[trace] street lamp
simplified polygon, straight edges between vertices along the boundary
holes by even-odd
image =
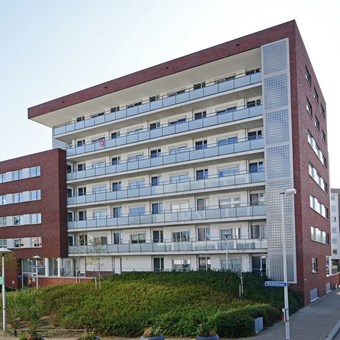
[[[5,264],[4,257],[6,253],[10,253],[11,251],[10,249],[1,247],[3,248],[0,248],[0,252],[2,255],[2,275],[1,279],[2,289],[2,300],[3,318],[3,332],[7,331],[6,330],[6,300],[5,281]]]
[[[289,310],[288,289],[287,266],[286,242],[285,222],[284,205],[284,196],[288,196],[296,194],[296,189],[292,188],[293,189],[288,189],[283,192],[280,192],[281,198],[281,206],[282,228],[282,236],[283,242],[282,240],[283,254],[283,281],[285,282],[284,289],[284,312],[285,330],[286,340],[290,340],[290,333],[289,314]]]
[[[36,289],[40,288],[39,287],[38,274],[38,260],[42,258],[38,255],[34,255],[36,256],[33,256],[33,259],[35,259],[35,272],[36,276],[35,274],[36,278]]]

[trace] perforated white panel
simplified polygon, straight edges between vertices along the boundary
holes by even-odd
[[[280,41],[269,44],[262,47],[263,100],[264,106],[265,164],[266,162],[266,194],[267,216],[268,242],[268,274],[271,279],[276,280],[283,280],[283,257],[282,253],[283,247],[282,217],[281,208],[281,192],[294,187],[293,172],[292,135],[290,97],[290,86],[289,51],[288,38]],[[296,254],[294,196],[284,196],[284,212],[288,278],[289,281],[296,282]]]

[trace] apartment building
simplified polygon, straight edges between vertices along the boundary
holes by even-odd
[[[329,210],[326,104],[295,21],[291,21],[268,29],[145,69],[27,109],[29,118],[52,129],[54,147],[66,150],[67,176],[68,254],[74,268],[67,272],[83,276],[102,275],[132,271],[223,269],[238,271],[252,271],[268,275],[272,280],[283,280],[283,260],[282,225],[284,221],[289,282],[293,288],[304,292],[306,304],[326,293],[340,279],[330,273]],[[281,195],[291,188],[296,188],[296,195]],[[320,232],[324,237],[316,239]]]
[[[68,254],[67,243],[66,196],[66,160],[65,151],[58,149],[51,150],[0,162],[0,242],[1,248],[9,248],[12,252],[12,264],[6,266],[7,272],[11,273],[6,281],[6,285],[15,288],[35,285],[35,276],[38,268],[38,275],[59,275],[58,268],[62,268],[58,262]]]
[[[331,189],[331,246],[331,257],[332,265],[331,270],[333,274],[340,270],[340,222],[339,224],[340,218],[340,189]]]

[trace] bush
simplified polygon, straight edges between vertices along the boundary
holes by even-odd
[[[242,310],[231,310],[224,312],[218,312],[215,316],[214,321],[216,325],[219,336],[233,338],[246,337],[254,335],[253,324],[253,318],[246,312]]]

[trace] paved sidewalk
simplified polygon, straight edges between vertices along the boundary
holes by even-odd
[[[290,317],[290,330],[291,340],[319,340],[328,339],[326,340],[338,339],[339,333],[337,334],[336,330],[340,327],[340,290],[338,289],[331,292],[305,307]],[[260,332],[258,335],[247,339],[260,340],[278,340],[285,339],[285,323],[282,321],[273,326]]]

